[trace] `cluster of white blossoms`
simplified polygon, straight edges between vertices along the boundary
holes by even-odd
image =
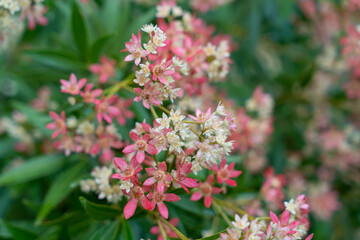
[[[195,174],[203,168],[210,168],[226,155],[230,153],[233,148],[233,142],[228,140],[230,133],[236,126],[233,121],[234,120],[231,116],[231,112],[226,111],[225,107],[220,103],[215,112],[211,112],[210,108],[205,112],[201,112],[198,108],[196,111],[196,116],[188,115],[192,120],[186,120],[185,116],[181,114],[180,110],[171,110],[169,114],[163,113],[161,118],[156,119],[157,126],[152,129],[152,144],[158,149],[168,149],[169,153],[173,153],[178,156],[184,154],[184,149],[193,149],[195,153],[188,156],[185,154],[184,158],[183,158],[186,163],[192,162],[192,170]]]
[[[230,60],[229,62],[230,54],[230,47],[228,41],[221,41],[219,45],[217,46],[214,45],[210,43],[205,47],[204,51],[206,55],[207,60],[209,63],[207,67],[207,71],[208,77],[211,82],[215,82],[219,81],[223,79],[228,75],[230,68]]]
[[[123,197],[122,186],[118,184],[112,183],[110,182],[111,176],[115,171],[113,167],[102,166],[100,167],[96,167],[92,170],[91,175],[93,178],[80,181],[80,187],[82,192],[88,193],[92,192],[98,195],[98,199],[106,199],[110,203],[117,204]]]
[[[4,118],[0,119],[0,136],[2,133],[6,133],[15,139],[19,140],[21,142],[30,146],[33,144],[33,137],[29,132],[22,124],[26,121],[26,119],[20,120],[19,120],[15,118],[15,120],[8,118]]]

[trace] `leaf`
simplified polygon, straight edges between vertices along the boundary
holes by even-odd
[[[79,199],[81,203],[87,214],[91,217],[96,220],[103,220],[112,219],[117,217],[122,214],[122,210],[107,205],[99,204],[94,203],[89,201],[83,197],[79,197]]]
[[[21,165],[8,171],[1,174],[0,179],[0,186],[16,184],[25,182],[48,175],[56,171],[62,167],[64,162],[64,157],[57,155],[48,156],[40,156],[32,158],[26,161]]]
[[[120,225],[121,225],[119,221],[113,221],[98,230],[90,239],[91,240],[112,240],[119,239],[120,231]]]
[[[135,113],[135,117],[136,121],[140,122],[144,122],[143,121],[145,118],[148,123],[152,122],[152,119],[148,110],[144,107],[143,106],[141,102],[133,102],[132,106],[131,107],[132,111]]]
[[[121,237],[120,239],[129,240],[134,240],[134,238],[131,226],[130,225],[128,220],[127,220],[123,217],[122,219],[121,230],[122,228]]]
[[[110,39],[111,39],[112,35],[105,35],[100,37],[91,45],[90,50],[90,58],[91,62],[97,62],[99,59],[102,52],[102,51]]]
[[[83,60],[87,60],[88,40],[87,31],[85,23],[84,18],[77,5],[76,1],[74,1],[72,11],[72,30],[73,38],[74,42],[77,47],[80,54]]]
[[[215,240],[220,238],[220,234],[223,233],[227,232],[225,231],[227,230],[224,230],[220,232],[210,236],[198,239],[196,240]]]
[[[86,65],[78,60],[77,57],[72,54],[62,51],[58,50],[42,49],[36,49],[32,50],[27,50],[23,53],[29,56],[33,59],[42,63],[48,66],[54,67],[63,70],[73,71],[75,69],[82,69],[82,70],[86,69]]]
[[[44,134],[48,136],[51,136],[51,131],[46,128],[46,124],[52,121],[51,120],[51,119],[47,114],[39,112],[32,108],[22,103],[18,102],[13,102],[13,105],[15,109],[26,115],[28,121],[35,127],[40,130]]]
[[[3,222],[6,227],[11,234],[14,240],[32,240],[37,238],[38,236],[36,233],[22,227],[20,227],[10,223],[3,220]]]
[[[48,213],[62,201],[71,191],[71,183],[76,181],[80,178],[85,166],[85,162],[80,162],[60,174],[52,184],[46,195],[44,200],[43,205],[36,219],[36,224],[40,224],[44,220]]]

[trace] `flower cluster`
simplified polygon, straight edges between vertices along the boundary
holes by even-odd
[[[231,139],[234,140],[234,147],[244,154],[246,154],[245,165],[250,171],[257,172],[262,171],[266,164],[265,151],[266,144],[269,140],[273,130],[272,126],[273,122],[272,112],[273,110],[273,100],[269,94],[264,93],[262,87],[258,86],[254,91],[252,97],[246,101],[246,108],[241,108],[237,110],[235,121],[237,125],[236,131],[231,135]]]
[[[111,176],[115,173],[115,169],[111,164],[108,168],[107,166],[96,167],[92,170],[91,174],[92,178],[86,179],[80,181],[80,189],[85,193],[94,193],[98,195],[98,199],[106,199],[110,203],[116,204],[122,199],[124,195],[122,190],[123,186],[115,183],[111,181]]]
[[[235,217],[235,221],[232,222],[232,227],[228,228],[226,233],[220,233],[220,239],[223,240],[237,239],[248,240],[258,239],[256,240],[271,239],[277,240],[284,239],[288,240],[295,239],[299,239],[312,240],[313,234],[310,235],[305,238],[307,232],[309,227],[307,216],[309,210],[309,206],[304,195],[299,195],[296,200],[292,199],[289,202],[285,202],[286,210],[282,213],[280,218],[274,213],[270,211],[270,222],[267,224],[263,219],[250,217],[246,214],[240,217],[236,213]]]
[[[128,109],[132,103],[130,99],[124,99],[116,95],[104,97],[102,89],[98,88],[94,89],[94,84],[90,83],[87,84],[87,78],[79,79],[72,73],[69,81],[61,80],[61,91],[73,95],[69,99],[70,104],[74,104],[78,101],[82,101],[91,106],[96,114],[97,124],[94,120],[94,116],[88,116],[78,119],[74,116],[66,118],[66,113],[62,111],[60,115],[54,112],[50,112],[50,116],[54,121],[48,124],[47,128],[53,130],[53,138],[60,136],[60,140],[56,141],[54,144],[57,149],[63,149],[68,156],[71,152],[83,152],[88,154],[95,155],[101,152],[101,162],[111,161],[114,157],[114,153],[112,149],[121,149],[123,146],[122,138],[113,123],[113,119],[116,119],[119,124],[124,125],[127,118],[133,118],[134,114]]]

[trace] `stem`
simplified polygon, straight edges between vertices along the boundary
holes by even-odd
[[[161,220],[158,220],[158,224],[161,234],[163,238],[163,240],[167,240],[167,235],[160,221]]]
[[[232,204],[225,201],[221,200],[217,198],[213,198],[215,202],[219,203],[218,204],[226,206],[231,208],[235,211],[243,215],[248,215],[248,218],[251,220],[255,219],[254,218],[254,217],[248,214],[244,211],[238,208]]]
[[[166,220],[164,218],[160,217],[159,216],[159,220],[166,224],[169,228],[175,232],[181,240],[189,240],[186,236],[182,234],[179,230]]]
[[[150,107],[150,109],[152,114],[155,119],[159,118],[152,104]]]
[[[156,157],[156,155],[152,155],[154,156],[154,160],[155,160],[157,167],[159,165],[158,161]]]
[[[202,122],[190,121],[183,121],[183,123],[196,124],[202,124]]]
[[[114,95],[115,93],[121,89],[121,88],[126,87],[131,83],[134,76],[134,74],[130,74],[126,79],[116,84],[112,87],[105,90],[104,90],[103,94],[106,94],[108,91],[107,99]]]
[[[213,204],[214,210],[215,208],[217,212],[220,213],[223,218],[227,223],[230,226],[232,226],[232,224],[230,220],[223,210],[222,209],[220,205],[215,201],[211,204]]]
[[[161,105],[157,105],[156,107],[157,107],[163,111],[164,112],[168,114],[169,116],[170,112],[170,111]]]
[[[202,136],[195,131],[194,129],[190,128],[189,128],[193,133],[201,139],[202,139]]]
[[[269,217],[260,217],[256,219],[260,220],[271,220],[271,218]]]

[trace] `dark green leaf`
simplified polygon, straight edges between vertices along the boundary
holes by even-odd
[[[83,60],[87,60],[88,40],[87,31],[83,15],[80,11],[76,1],[74,1],[72,15],[72,30],[74,42],[77,47],[80,54]]]
[[[36,233],[22,227],[17,226],[8,222],[3,221],[4,224],[8,230],[11,234],[14,240],[32,240],[37,238],[38,236]]]
[[[62,167],[64,159],[62,156],[55,155],[45,156],[41,156],[35,157],[26,161],[21,165],[8,171],[3,173],[0,177],[0,186],[15,184],[20,183],[27,182],[34,179],[48,175],[56,171]]]
[[[110,39],[111,39],[112,35],[107,35],[99,37],[91,46],[90,49],[90,58],[91,62],[97,62],[99,59],[102,52],[102,51]]]
[[[225,231],[227,230],[224,230],[220,232],[215,234],[208,237],[197,239],[198,240],[215,240],[220,238],[220,234],[223,233],[227,232]]]
[[[122,229],[121,234],[121,239],[126,240],[134,240],[134,238],[131,226],[130,227],[129,221],[124,218],[122,218],[121,229]]]
[[[86,69],[86,65],[78,60],[74,55],[67,53],[63,51],[56,50],[42,49],[36,49],[34,50],[30,50],[24,51],[24,55],[25,54],[29,56],[33,59],[42,63],[48,66],[54,67],[63,70],[72,71],[75,69]]]
[[[36,223],[39,224],[44,220],[48,213],[62,201],[71,191],[71,183],[75,182],[80,179],[80,178],[85,166],[85,162],[80,162],[68,169],[58,176],[52,184],[46,195],[41,209],[37,216]]]
[[[83,207],[88,215],[92,218],[98,220],[103,220],[112,219],[117,217],[122,214],[122,210],[106,205],[99,204],[93,203],[89,201],[83,197],[80,197],[79,199]]]
[[[108,223],[108,224],[101,228],[92,236],[90,240],[115,240],[119,239],[120,231],[120,225],[121,225],[119,221],[115,221]]]

